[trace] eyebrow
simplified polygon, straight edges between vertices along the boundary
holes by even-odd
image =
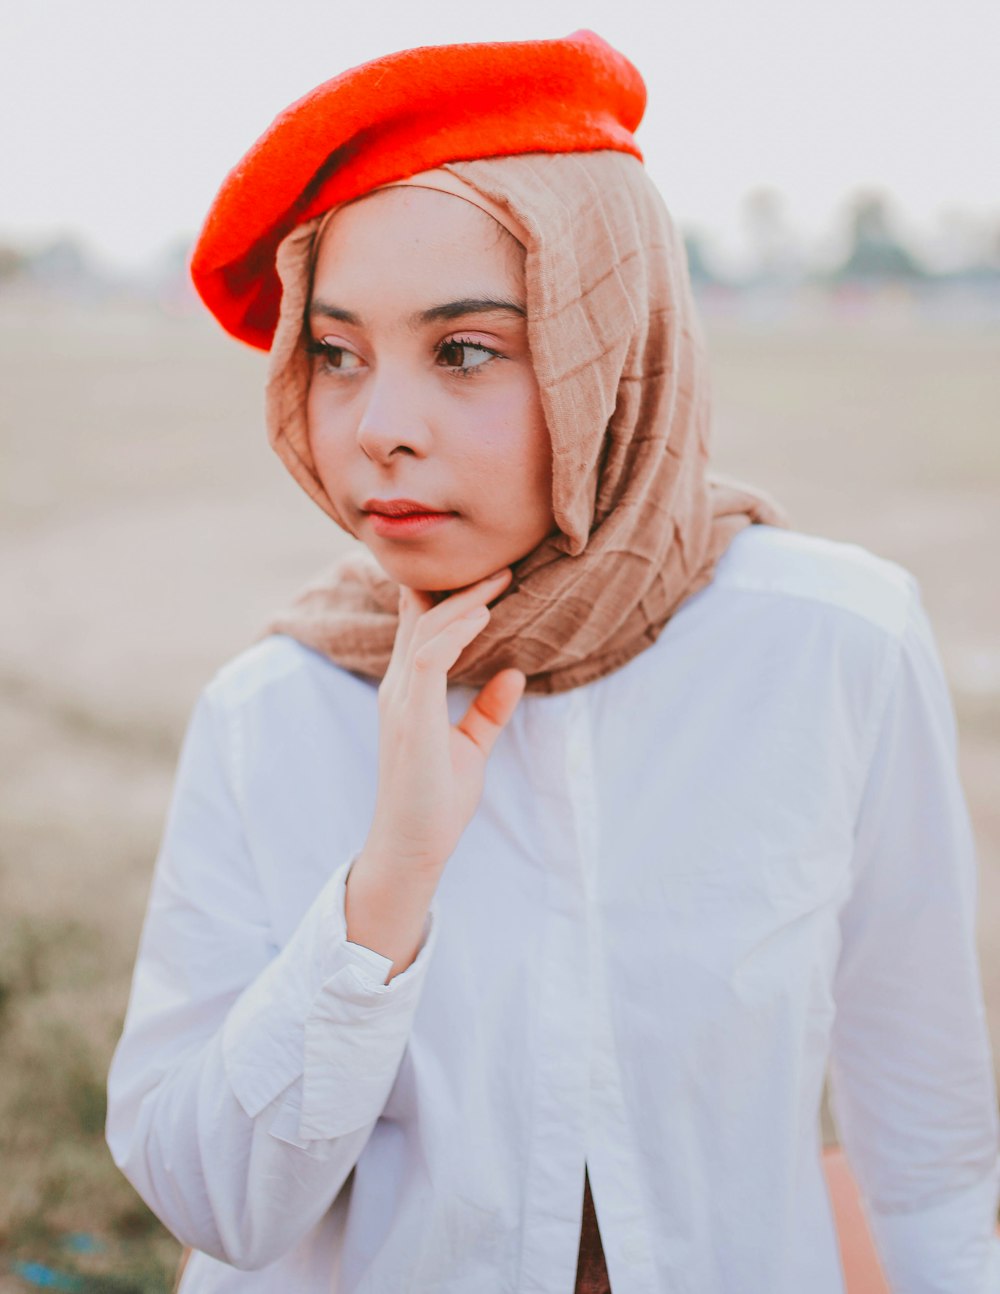
[[[509,313],[522,318],[526,317],[526,309],[521,303],[509,299],[464,298],[428,308],[411,316],[408,322],[414,328],[429,323],[455,319],[472,314],[493,313]],[[327,318],[359,327],[363,326],[362,321],[357,314],[322,300],[313,300],[308,311],[311,317]]]
[[[512,300],[497,300],[482,298],[465,298],[429,308],[414,317],[413,322],[426,323],[453,319],[471,314],[501,312],[514,314],[522,318],[526,317],[526,310],[524,306]]]

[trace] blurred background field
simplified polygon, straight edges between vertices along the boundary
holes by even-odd
[[[0,1292],[29,1289],[47,1273],[78,1282],[57,1289],[166,1290],[177,1249],[111,1166],[102,1138],[105,1072],[125,1007],[130,970],[180,736],[195,694],[216,667],[254,637],[270,611],[341,548],[342,537],[290,482],[266,446],[260,416],[264,358],[233,344],[199,313],[131,299],[67,303],[21,287],[0,297],[2,505],[0,684],[0,909],[0,1163]],[[981,852],[981,947],[991,1027],[1000,1040],[1000,609],[996,573],[1000,527],[1000,327],[931,317],[892,294],[767,317],[710,299],[705,304],[715,374],[717,466],[762,485],[785,502],[799,528],[865,544],[917,573],[938,633],[960,720],[963,772]]]

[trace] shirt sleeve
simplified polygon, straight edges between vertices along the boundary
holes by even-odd
[[[955,731],[950,699],[926,617],[914,590],[908,623],[899,645],[875,742],[857,826],[854,887],[841,915],[842,945],[835,985],[836,1013],[830,1068],[831,1095],[840,1134],[865,1202],[869,1222],[893,1294],[1000,1294],[1000,1255],[995,1233],[998,1196],[997,1098],[982,996],[975,937],[976,863],[970,826],[957,771]]]
[[[230,774],[225,718],[205,695],[195,711],[183,749],[139,949],[125,1026],[109,1074],[107,1139],[115,1161],[150,1207],[181,1241],[237,1267],[257,1269],[291,1249],[325,1214],[350,1173],[388,1097],[403,1055],[435,940],[433,904],[418,955],[409,967],[385,984],[392,961],[347,939],[343,902],[351,859],[339,863],[283,949],[276,948]]]

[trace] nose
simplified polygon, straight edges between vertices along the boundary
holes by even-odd
[[[387,371],[371,375],[356,429],[357,443],[368,458],[379,463],[387,463],[396,455],[423,457],[429,452],[431,436],[430,427],[423,413],[416,384],[406,381],[397,374]]]

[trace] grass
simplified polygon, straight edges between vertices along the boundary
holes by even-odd
[[[104,1145],[105,1079],[110,1046],[120,1027],[120,1017],[94,1019],[93,999],[102,981],[100,941],[91,926],[71,919],[33,920],[23,917],[6,930],[0,950],[4,1008],[0,1023],[0,1045],[8,1062],[0,1089],[0,1160],[6,1165],[6,1186],[0,1201],[0,1249],[13,1276],[39,1265],[51,1280],[78,1278],[80,1290],[132,1291],[151,1294],[169,1291],[178,1247],[117,1172]]]

